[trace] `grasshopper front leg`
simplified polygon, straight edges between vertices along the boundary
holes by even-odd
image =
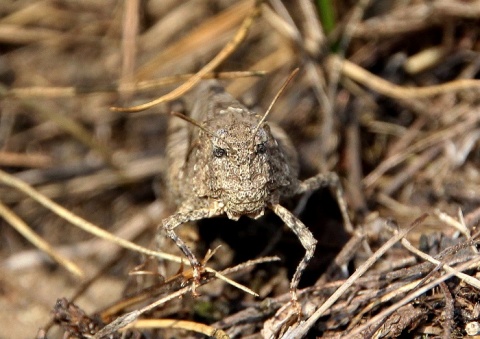
[[[184,223],[189,222],[196,221],[221,214],[216,209],[208,208],[202,208],[190,211],[178,211],[170,217],[163,219],[162,224],[168,237],[172,239],[188,259],[192,267],[194,281],[192,289],[192,294],[196,295],[196,288],[199,284],[201,276],[202,265],[201,264],[190,249],[180,237],[175,233],[174,229]]]
[[[339,178],[337,174],[333,172],[328,172],[326,173],[320,173],[314,176],[299,183],[296,194],[301,194],[310,191],[315,190],[322,187],[329,187],[334,189],[337,202],[341,213],[345,228],[347,232],[353,233],[353,227],[350,220],[347,209],[346,203],[344,197],[344,192]]]
[[[297,268],[291,281],[290,290],[293,306],[298,309],[299,314],[302,308],[298,305],[297,290],[299,282],[303,273],[314,254],[317,241],[313,236],[309,229],[294,215],[289,210],[278,204],[275,204],[270,207],[274,212],[296,235],[300,241],[306,252],[303,258]]]

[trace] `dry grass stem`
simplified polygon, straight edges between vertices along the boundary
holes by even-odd
[[[18,217],[15,213],[2,203],[0,201],[0,216],[3,218],[13,227],[20,233],[31,243],[49,256],[60,265],[64,267],[68,271],[74,275],[81,278],[85,275],[81,268],[72,261],[60,254],[49,244],[34,232],[31,229],[25,222]]]
[[[120,112],[137,112],[145,110],[161,103],[171,101],[186,93],[196,85],[205,75],[214,70],[235,51],[236,48],[244,41],[253,22],[260,12],[260,6],[262,1],[257,0],[233,38],[228,42],[216,56],[199,71],[190,78],[190,79],[174,90],[159,98],[144,104],[132,107],[125,108],[113,107],[110,109]]]
[[[183,330],[191,331],[203,334],[209,337],[219,339],[227,339],[230,337],[223,331],[203,324],[190,321],[185,321],[174,319],[141,319],[130,325],[124,329],[135,328],[149,328],[153,329],[157,328],[173,328]]]
[[[183,263],[183,261],[180,257],[161,252],[151,250],[133,243],[122,238],[116,236],[72,213],[63,207],[43,195],[39,193],[30,186],[1,170],[0,171],[0,181],[4,184],[17,189],[67,221],[79,228],[102,239],[105,239],[125,248],[147,255],[153,256],[162,259],[173,261],[179,263]]]
[[[219,338],[384,338],[423,337],[456,338],[478,335],[480,292],[478,251],[480,230],[480,69],[479,54],[480,0],[405,1],[257,0],[68,1],[24,0],[0,2],[0,296],[0,338],[19,338],[39,338],[98,338],[107,333],[113,339],[210,335]],[[163,221],[192,207],[191,195],[176,192],[175,182],[210,206],[187,219],[204,216],[226,201],[224,197],[230,190],[197,183],[211,182],[215,153],[206,151],[204,161],[194,157],[198,150],[210,149],[212,142],[191,141],[200,127],[209,136],[222,135],[228,124],[196,123],[176,134],[176,128],[188,120],[197,122],[200,103],[226,111],[193,90],[204,85],[204,79],[214,79],[258,118],[251,131],[263,134],[258,124],[268,125],[287,161],[290,173],[301,182],[317,173],[335,172],[342,185],[345,203],[337,204],[338,192],[322,188],[290,198],[286,191],[267,189],[280,219],[267,208],[264,215],[249,214],[234,222],[222,216],[183,223],[174,230],[184,244],[178,249]],[[240,187],[239,202],[258,188],[250,184],[274,167],[257,176],[239,180],[239,166],[224,181]],[[305,226],[301,234],[308,253],[300,268],[303,273],[293,275],[306,251],[290,229],[289,211]],[[301,69],[280,96],[275,94],[295,68]],[[298,282],[297,304],[292,301],[290,281]],[[435,217],[423,219],[409,231],[412,220],[426,212]],[[204,270],[190,267],[192,257],[207,266]],[[256,147],[249,166],[266,153]],[[173,135],[183,147],[170,151]],[[200,296],[193,297],[191,283],[198,285]],[[286,188],[295,186],[295,179],[285,179]],[[185,175],[190,169],[204,177]],[[344,228],[345,213],[352,222]],[[230,150],[240,146],[228,141]]]
[[[348,280],[343,283],[341,287],[340,287],[302,324],[286,333],[284,338],[299,337],[303,337],[307,332],[324,313],[329,308],[352,286],[354,282],[364,274],[373,264],[380,259],[380,257],[394,245],[408,234],[412,230],[424,221],[428,216],[428,214],[424,214],[413,222],[411,226],[399,232],[381,247],[364,263],[350,276]]]

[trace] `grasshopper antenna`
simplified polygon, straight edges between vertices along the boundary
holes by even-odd
[[[291,80],[295,77],[299,70],[298,66],[297,68],[293,70],[282,86],[279,90],[274,98],[270,104],[267,110],[260,121],[255,128],[253,132],[253,133],[254,138],[256,134],[261,125],[263,124],[271,110],[273,106],[284,91]]]
[[[170,114],[183,120],[197,127],[203,131],[210,136],[217,138],[221,138],[213,132],[207,129],[198,122],[195,120],[181,113],[176,111],[171,111]],[[224,140],[223,140],[229,148],[232,153],[234,151],[232,147]]]
[[[171,111],[170,114],[183,120],[199,128],[206,133],[211,136],[216,137],[216,135],[212,132],[208,130],[195,120],[181,113],[176,111]]]

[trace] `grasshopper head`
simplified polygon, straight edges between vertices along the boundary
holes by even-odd
[[[213,135],[200,138],[206,141],[202,147],[210,158],[207,162],[208,166],[202,170],[207,171],[207,180],[210,184],[209,188],[213,195],[223,203],[225,212],[230,219],[238,219],[242,214],[254,218],[262,216],[267,203],[272,202],[272,197],[276,197],[275,191],[280,187],[288,184],[287,177],[288,168],[283,155],[267,124],[258,126],[261,117],[257,116],[251,112],[243,109],[229,107],[225,112],[211,121],[206,123]]]

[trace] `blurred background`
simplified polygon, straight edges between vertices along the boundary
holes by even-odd
[[[291,71],[300,66],[300,72],[279,99],[268,119],[279,124],[291,138],[299,154],[302,180],[319,172],[336,171],[341,178],[351,219],[373,250],[392,237],[392,226],[403,228],[426,211],[432,215],[408,236],[413,243],[434,256],[452,244],[453,239],[475,239],[480,215],[480,118],[479,103],[480,47],[479,38],[480,0],[293,1],[264,0],[245,40],[215,69],[227,91],[253,109],[263,113]],[[165,139],[171,103],[161,104],[140,113],[113,112],[109,107],[138,105],[170,92],[203,67],[231,40],[255,4],[250,0],[124,0],[2,0],[0,4],[0,169],[27,184],[75,214],[115,234],[149,248],[182,255],[169,239],[154,241],[160,221],[175,211],[165,192],[163,175],[168,169],[164,160]],[[180,270],[178,264],[154,261],[99,239],[79,229],[10,184],[1,175],[0,188],[0,338],[32,338],[60,312],[54,308],[57,298],[72,299],[83,285],[86,289],[74,302],[89,316],[143,288],[160,284]],[[180,227],[178,232],[202,258],[207,249],[222,245],[210,264],[218,270],[265,255],[278,255],[282,261],[260,265],[234,278],[262,295],[258,300],[218,281],[201,289],[202,297],[177,300],[159,310],[151,317],[172,317],[212,324],[270,297],[274,298],[287,293],[290,279],[304,251],[297,238],[272,215],[258,220],[215,220]],[[333,260],[351,236],[344,228],[334,197],[328,189],[284,204],[297,212],[319,241],[316,255],[300,286],[320,288],[324,282],[347,278],[339,271],[329,271]],[[441,314],[442,296],[429,300],[437,306],[417,308],[429,316],[412,320],[398,331],[415,330],[418,335],[465,334],[464,323],[478,319],[478,298],[457,295],[456,320],[444,321]],[[13,226],[15,217],[84,270],[83,279],[72,275],[31,244]],[[347,310],[317,325],[309,334],[326,337],[345,334],[355,310]],[[411,253],[399,246],[379,263],[376,272],[384,272],[418,263]],[[229,327],[233,337],[256,336],[273,313],[267,313],[245,327]],[[352,271],[371,254],[364,249],[350,256],[345,265]],[[71,327],[55,326],[47,337],[59,337]],[[160,332],[167,337],[192,335],[173,330]],[[134,270],[151,271],[152,275],[128,275]],[[153,337],[155,332],[142,332],[142,336]],[[249,71],[248,76],[228,73]]]

